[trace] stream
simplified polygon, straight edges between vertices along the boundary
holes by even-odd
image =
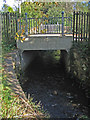
[[[42,105],[44,110],[48,112],[50,116],[50,118],[79,118],[83,116],[87,116],[88,114],[88,102],[82,90],[80,90],[78,86],[73,82],[72,82],[71,78],[67,77],[67,74],[65,73],[63,67],[62,69],[62,64],[59,64],[59,62],[53,64],[53,63],[49,61],[50,62],[42,62],[42,60],[38,59],[36,60],[34,60],[30,66],[29,65],[27,69],[25,72],[25,77],[27,80],[22,86],[24,92],[28,94],[30,94],[31,97],[33,97],[33,102],[37,101],[37,103],[40,101]]]

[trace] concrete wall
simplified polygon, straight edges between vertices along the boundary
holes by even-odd
[[[70,72],[70,56],[69,51],[63,50],[61,50],[60,61],[60,63],[62,67],[65,72]]]
[[[15,58],[16,58],[16,66],[21,67],[19,68],[23,71],[29,66],[27,65],[31,65],[30,64],[35,58],[36,57],[40,54],[39,53],[38,51],[28,51],[30,50],[26,51],[22,51],[18,50],[18,51]]]
[[[60,37],[59,35],[55,36],[54,35],[48,36],[50,35],[46,36],[47,35],[43,36],[45,35],[41,36],[40,35],[38,36],[39,35],[35,36],[36,35],[32,36],[34,35],[30,36],[30,37],[25,39],[25,41],[23,41],[23,44],[20,40],[18,41],[17,42],[17,46],[20,50],[24,51],[25,50],[62,50],[60,49],[65,50],[69,50],[71,48],[72,44],[72,36],[69,36],[65,37],[67,36]]]

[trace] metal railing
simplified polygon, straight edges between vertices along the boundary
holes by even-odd
[[[72,17],[64,17],[64,12],[62,12],[62,17],[51,17],[35,18],[29,18],[27,17],[27,13],[25,13],[25,18],[20,18],[20,20],[18,22],[18,30],[22,31],[24,29],[25,32],[24,33],[25,35],[34,34],[63,34],[61,35],[68,34],[72,34]]]
[[[89,23],[90,25],[89,21],[89,18],[90,16],[88,12],[87,13],[85,12],[79,12],[81,11],[77,12],[74,11],[73,16],[73,41],[77,41],[75,42],[82,41],[88,41],[89,35],[89,31],[90,33],[89,28]]]

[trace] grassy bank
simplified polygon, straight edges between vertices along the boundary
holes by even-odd
[[[25,99],[19,95],[14,93],[11,88],[9,83],[8,82],[7,83],[8,79],[12,79],[9,77],[11,77],[8,73],[8,71],[6,69],[6,59],[8,58],[8,54],[14,50],[16,49],[15,44],[16,43],[10,42],[10,44],[7,44],[7,40],[3,39],[5,40],[2,40],[2,49],[3,47],[2,51],[3,55],[2,53],[2,87],[1,85],[2,89],[1,96],[0,100],[2,109],[1,110],[1,117],[5,119],[9,118],[11,119],[18,118],[16,119],[21,118],[21,119],[24,118],[33,118],[37,119],[46,118],[47,116],[40,103],[41,102],[37,103],[32,102],[33,98],[32,98],[28,95],[29,96],[28,99]]]

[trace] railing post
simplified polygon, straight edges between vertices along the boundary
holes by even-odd
[[[18,30],[17,27],[18,23],[17,18],[17,13],[15,13],[15,18],[16,22],[15,26],[16,24],[16,31],[15,32],[19,31]]]
[[[62,11],[62,37],[64,34],[64,11]]]
[[[19,16],[18,14],[17,23],[17,32],[19,32]]]
[[[74,39],[75,27],[75,10],[73,13],[73,42],[74,44]]]
[[[25,31],[26,36],[28,36],[28,26],[27,17],[27,13],[25,13],[26,24]]]

